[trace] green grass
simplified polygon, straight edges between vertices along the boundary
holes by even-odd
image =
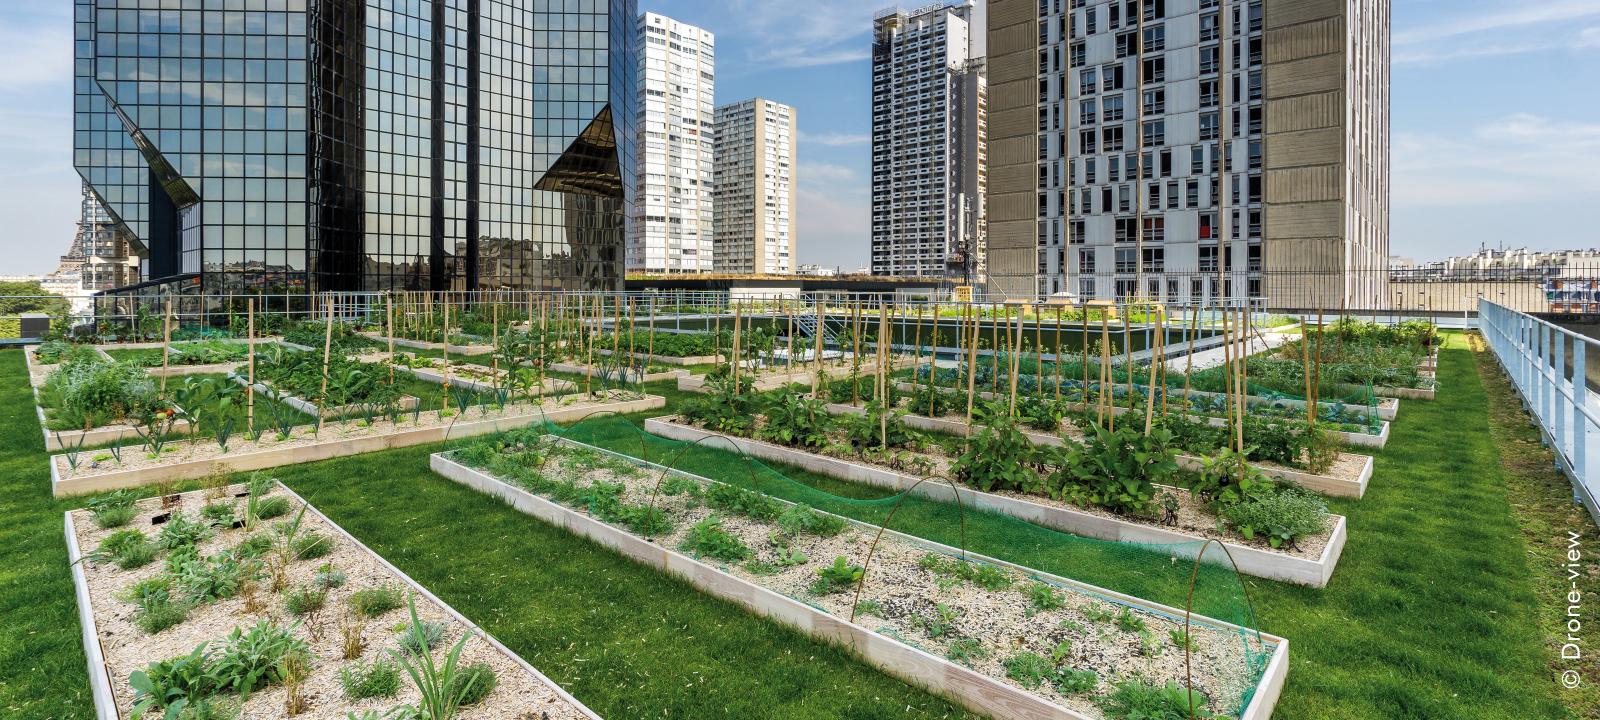
[[[1317,590],[1246,579],[1261,629],[1291,639],[1291,669],[1276,719],[1499,718],[1573,718],[1556,690],[1550,660],[1551,609],[1544,606],[1552,553],[1528,555],[1537,534],[1571,520],[1555,513],[1536,525],[1527,519],[1528,493],[1557,512],[1560,486],[1547,480],[1531,490],[1523,475],[1549,468],[1505,462],[1494,442],[1515,426],[1491,423],[1491,402],[1505,403],[1478,374],[1475,357],[1458,335],[1441,354],[1439,401],[1405,401],[1366,498],[1330,503],[1350,519],[1350,539],[1329,589]],[[963,716],[961,710],[861,665],[846,654],[768,623],[428,472],[427,455],[439,446],[425,446],[280,469],[280,477],[359,538],[494,634],[605,717],[921,718]],[[30,408],[20,353],[0,351],[0,421],[0,542],[9,560],[0,569],[0,716],[24,718],[89,717],[90,707],[59,514],[72,504],[49,499],[44,455]],[[967,530],[971,549],[1167,603],[1182,604],[1181,592],[1126,548],[1084,542],[1064,547],[1054,534],[969,514]],[[908,499],[893,524],[944,541],[957,536],[948,506]],[[795,495],[826,493],[871,500],[880,492],[795,472]],[[749,483],[742,461],[697,454],[689,459],[700,474]],[[640,440],[612,424],[597,439],[637,452]],[[684,397],[669,381],[647,386],[674,404]],[[858,514],[882,514],[881,503],[858,503]]]

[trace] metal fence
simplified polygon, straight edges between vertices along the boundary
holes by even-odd
[[[1600,342],[1530,315],[1487,300],[1481,300],[1478,315],[1483,336],[1504,369],[1556,455],[1558,468],[1572,481],[1575,499],[1586,507],[1596,522],[1600,524],[1600,507],[1595,499],[1600,493],[1600,479],[1592,463],[1598,449],[1592,446],[1600,437],[1600,412],[1591,383],[1595,376],[1588,364],[1600,360]]]

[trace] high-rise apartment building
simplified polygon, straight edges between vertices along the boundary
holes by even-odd
[[[80,204],[80,217],[74,239],[57,272],[70,269],[79,273],[82,289],[94,291],[106,290],[139,282],[139,265],[137,256],[131,253],[127,234],[101,204],[89,186],[84,183]]]
[[[645,13],[638,17],[638,34],[642,41],[638,61],[638,201],[628,230],[627,269],[648,272],[707,272],[713,269],[714,80],[715,48],[713,33],[654,13]]]
[[[986,204],[986,93],[984,61],[972,53],[972,34],[983,29],[973,27],[974,3],[968,0],[958,5],[932,5],[910,12],[890,8],[875,16],[872,55],[872,145],[871,268],[874,275],[944,277],[966,284],[980,282],[985,270]]]
[[[153,286],[207,291],[380,289],[620,288],[628,203],[634,195],[635,11],[634,0],[569,0],[560,4],[512,0],[256,0],[247,3],[75,0],[75,166],[143,260],[140,273]]]
[[[991,279],[1013,294],[1071,293],[1085,299],[1142,298],[1179,302],[1248,297],[1291,308],[1362,306],[1381,301],[1388,242],[1388,0],[992,0],[989,9],[992,109]]]
[[[796,270],[795,185],[797,114],[793,107],[758,97],[716,108],[715,159],[715,271],[724,272],[792,275]]]

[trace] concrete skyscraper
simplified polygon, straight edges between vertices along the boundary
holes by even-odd
[[[973,26],[974,4],[969,0],[961,4],[933,5],[909,13],[893,8],[875,16],[872,52],[872,136],[871,269],[875,275],[945,277],[961,283],[980,283],[984,273],[986,222],[986,95],[984,61],[972,54],[972,34],[983,30]]]
[[[720,272],[771,274],[793,274],[796,269],[796,191],[797,113],[792,107],[760,97],[716,108],[715,183],[715,269]]]
[[[714,82],[715,46],[713,33],[654,13],[643,13],[638,20],[638,33],[641,40],[638,71],[638,199],[629,229],[627,268],[631,271],[663,273],[712,271],[713,267]]]

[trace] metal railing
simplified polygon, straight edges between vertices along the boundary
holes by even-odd
[[[1582,503],[1596,522],[1600,524],[1600,507],[1596,500],[1600,484],[1591,460],[1600,449],[1590,446],[1600,440],[1600,407],[1590,386],[1589,361],[1600,360],[1600,342],[1546,321],[1488,300],[1479,300],[1479,321],[1483,336],[1504,369],[1555,455],[1558,468],[1571,479],[1575,501]]]

